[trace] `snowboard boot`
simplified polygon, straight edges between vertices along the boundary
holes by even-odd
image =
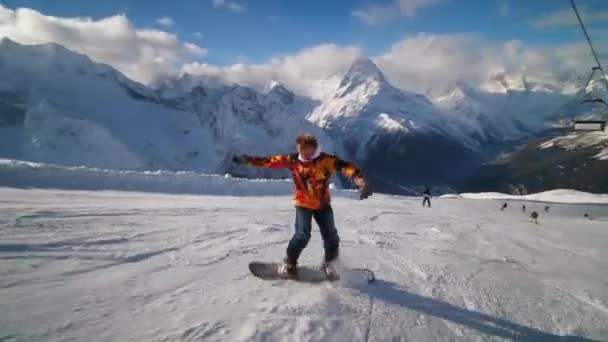
[[[321,266],[321,270],[327,277],[330,281],[336,281],[340,279],[340,277],[335,266],[335,261],[330,261],[332,262],[323,262]]]
[[[297,277],[297,268],[296,263],[290,262],[289,258],[285,258],[283,264],[279,265],[279,266],[277,271],[280,277],[286,279],[296,279]]]

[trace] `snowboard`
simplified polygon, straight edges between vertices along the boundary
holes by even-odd
[[[286,278],[282,278],[278,273],[278,267],[282,264],[275,262],[254,261],[249,263],[249,269],[252,274],[257,277],[264,280],[291,280],[299,282],[312,283],[316,283],[336,281],[340,279],[331,279],[318,267],[306,265],[301,265],[297,266],[298,275],[296,279]],[[356,268],[343,271],[342,270],[341,275],[343,272],[355,274],[365,278],[369,284],[375,280],[375,275],[373,271],[365,268]]]

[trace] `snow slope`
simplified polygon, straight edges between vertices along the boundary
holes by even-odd
[[[146,88],[128,80],[110,67],[94,63],[85,56],[77,54],[55,44],[31,46],[22,46],[5,38],[0,41],[0,97],[4,105],[12,109],[15,117],[21,116],[21,120],[14,120],[11,125],[3,125],[5,130],[18,130],[22,132],[22,140],[6,141],[3,135],[0,142],[14,147],[20,159],[69,165],[83,165],[121,169],[145,169],[151,167],[173,169],[200,169],[212,163],[214,157],[207,147],[212,142],[202,129],[192,129],[200,126],[196,115],[162,106],[146,99]],[[7,115],[4,110],[0,115]]]
[[[377,283],[369,285],[350,277],[338,283],[314,285],[287,281],[265,282],[251,276],[246,268],[250,260],[280,260],[292,231],[294,210],[287,196],[250,198],[244,197],[169,195],[129,192],[101,192],[0,189],[0,340],[54,341],[73,340],[122,341],[482,341],[584,341],[608,339],[608,261],[606,220],[608,216],[607,205],[552,205],[550,214],[541,214],[540,226],[532,225],[518,210],[499,212],[495,201],[458,199],[435,199],[432,209],[423,209],[418,200],[378,195],[362,202],[338,197],[333,202],[342,242],[341,257],[345,266],[368,266],[377,272]],[[312,240],[302,257],[302,263],[314,264],[320,261],[322,250],[316,228]],[[594,221],[581,219],[583,210],[598,218]]]
[[[593,120],[608,121],[608,90],[605,86],[605,83],[598,79],[590,81],[586,88],[580,91],[567,103],[561,107],[551,118],[556,123],[571,129],[573,120]],[[547,149],[555,147],[562,149],[565,153],[587,149],[597,152],[593,157],[600,160],[608,160],[608,132],[573,132],[571,131],[566,134],[547,140],[540,144],[540,149]]]
[[[464,122],[463,126],[467,133],[482,141],[490,141],[517,140],[545,130],[549,127],[548,119],[554,115],[556,111],[572,97],[543,89],[507,89],[497,92],[490,92],[477,89],[463,82],[455,82],[446,92],[443,96],[438,97],[434,102],[443,110]]]
[[[287,195],[293,193],[293,184],[291,179],[254,179],[234,178],[228,173],[223,176],[217,175],[211,175],[185,171],[175,172],[163,170],[149,171],[112,170],[81,167],[68,167],[49,164],[42,164],[12,160],[0,159],[0,186],[6,186],[28,188],[43,188],[85,190],[119,190],[153,192],[188,194],[258,196],[267,195]],[[358,192],[354,190],[346,190],[341,188],[338,181],[338,186],[334,183],[330,184],[332,195],[353,198],[358,197]]]
[[[0,157],[52,164],[126,170],[150,170],[197,171],[211,173],[222,173],[230,168],[230,159],[234,153],[268,154],[292,152],[294,147],[294,136],[303,131],[316,133],[327,152],[340,152],[321,129],[305,120],[300,110],[306,105],[294,97],[283,86],[276,85],[263,94],[249,88],[235,85],[216,88],[195,87],[186,91],[178,88],[153,89],[129,80],[111,67],[94,63],[86,56],[77,54],[55,44],[24,46],[5,38],[0,41],[0,139]],[[252,170],[239,170],[243,174]]]
[[[553,138],[544,142],[539,145],[540,149],[545,149],[555,147],[561,148],[566,151],[572,151],[582,149],[593,149],[598,153],[593,157],[600,160],[608,160],[608,131],[598,131],[596,132],[573,132],[569,134]]]
[[[180,172],[162,171],[140,171],[114,170],[79,167],[67,167],[49,164],[43,164],[10,160],[0,159],[0,186],[8,186],[30,188],[46,188],[88,190],[120,190],[154,192],[225,195],[286,195],[291,193],[293,188],[291,180],[280,180],[260,179],[252,180],[233,178],[229,173],[224,176],[203,174],[184,171]]]
[[[557,189],[534,194],[524,195],[512,195],[494,192],[480,193],[466,193],[458,195],[457,198],[478,199],[514,200],[527,201],[532,201],[552,203],[570,203],[574,204],[579,203],[585,203],[608,204],[608,195],[604,194],[592,194],[590,193],[567,189]],[[451,198],[450,194],[442,198]]]
[[[312,104],[301,99],[278,83],[273,83],[262,94],[250,88],[237,85],[207,88],[199,86],[186,91],[166,85],[162,88],[156,90],[162,102],[184,110],[194,112],[213,140],[212,146],[218,158],[216,168],[209,171],[224,170],[231,170],[240,174],[252,174],[269,176],[275,174],[266,170],[243,168],[236,170],[231,169],[230,157],[235,154],[264,155],[293,152],[295,148],[295,137],[302,132],[314,133],[324,150],[331,153],[341,153],[342,149],[320,128],[304,119],[305,113],[309,111]]]
[[[605,84],[601,79],[598,72],[596,75],[590,79],[586,87],[580,90],[554,113],[551,118],[558,126],[567,127],[571,127],[573,120],[608,120],[608,91]]]
[[[545,127],[552,127],[548,131],[536,133],[525,142],[508,152],[499,155],[490,163],[482,166],[464,181],[467,191],[494,191],[524,193],[563,188],[595,192],[608,192],[608,180],[605,176],[608,169],[608,134],[604,132],[573,132],[573,120],[608,120],[608,107],[604,101],[608,101],[608,93],[601,82],[592,80],[586,88],[581,90],[571,97],[552,114],[546,118]],[[540,118],[548,112],[540,108],[535,115]],[[545,108],[553,108],[555,101]]]

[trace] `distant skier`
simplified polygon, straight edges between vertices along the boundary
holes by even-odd
[[[522,206],[522,212],[525,213],[526,212],[526,208],[525,204],[523,205]]]
[[[243,155],[234,157],[233,161],[238,164],[244,164],[255,167],[272,168],[286,168],[290,170],[295,186],[294,200],[296,211],[295,232],[286,249],[286,256],[283,263],[279,268],[279,275],[284,278],[297,278],[297,262],[300,255],[310,240],[313,216],[318,225],[324,244],[324,261],[322,265],[322,269],[330,279],[336,279],[338,275],[334,265],[339,253],[339,238],[334,219],[333,210],[330,204],[329,183],[333,173],[340,171],[346,176],[351,178],[360,192],[360,200],[373,195],[359,168],[333,155],[327,154],[321,151],[316,138],[309,134],[301,134],[296,139],[297,153],[267,157],[258,157]]]
[[[501,207],[501,209],[499,210],[503,211],[507,208],[508,204],[505,202]]]
[[[532,220],[532,222],[538,225],[540,223],[538,222],[539,214],[535,211],[533,211],[530,216]]]
[[[426,203],[430,209],[431,205],[431,200],[430,202],[431,196],[431,191],[429,187],[426,187],[424,191],[422,193],[423,198],[423,202],[422,204],[424,208]]]
[[[545,212],[549,212],[550,208],[549,206],[545,206],[544,208]]]

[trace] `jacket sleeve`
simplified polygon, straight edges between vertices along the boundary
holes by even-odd
[[[276,169],[281,168],[285,168],[289,167],[291,163],[291,158],[287,155],[274,155],[276,156],[265,157],[249,156],[245,156],[246,164],[250,166],[264,168],[271,168]]]
[[[333,169],[335,171],[340,171],[344,176],[349,177],[353,179],[362,178],[361,170],[358,167],[351,163],[343,160],[335,156],[331,156]]]

